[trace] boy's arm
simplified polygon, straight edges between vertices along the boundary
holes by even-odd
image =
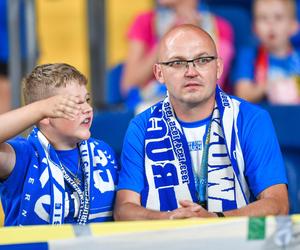
[[[22,107],[0,115],[0,180],[5,179],[11,172],[15,164],[15,153],[12,147],[4,142],[11,138],[16,136],[26,129],[43,119],[48,117],[51,118],[64,118],[72,120],[79,114],[80,106],[80,101],[78,97],[69,95],[58,95],[42,100],[38,101]]]

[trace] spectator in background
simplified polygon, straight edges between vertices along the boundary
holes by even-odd
[[[212,14],[206,10],[204,4],[197,0],[156,0],[157,8],[153,10],[138,15],[129,31],[129,46],[128,55],[125,66],[122,83],[122,92],[128,101],[129,106],[136,107],[138,112],[154,103],[163,97],[166,91],[165,87],[157,82],[154,78],[152,70],[152,66],[157,59],[157,47],[158,42],[163,35],[174,26],[181,24],[188,23],[197,25],[209,32],[216,42],[220,56],[224,62],[224,74],[220,80],[220,85],[224,86],[234,53],[233,40],[233,30],[229,23],[225,20]]]
[[[234,86],[235,94],[240,97],[252,102],[260,102],[266,100],[270,103],[275,104],[299,104],[300,100],[299,84],[300,68],[300,56],[299,51],[293,48],[290,39],[298,28],[295,11],[295,4],[293,0],[255,0],[253,3],[254,31],[259,41],[258,47],[246,48],[242,49],[237,55],[237,60],[234,75]]]

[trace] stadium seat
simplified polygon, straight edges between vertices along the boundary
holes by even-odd
[[[256,43],[256,41],[254,37],[251,33],[252,29],[251,18],[251,14],[249,10],[245,8],[237,6],[228,5],[226,1],[226,4],[220,5],[211,5],[210,4],[209,9],[216,14],[224,18],[230,22],[234,31],[235,43],[235,48],[237,49],[244,46],[250,46]]]
[[[124,100],[121,94],[121,85],[120,87],[122,73],[123,71],[123,63],[122,65],[121,63],[114,66],[107,71],[106,91],[106,103],[109,105],[115,105],[120,104],[124,102]]]
[[[115,151],[118,157],[120,157],[121,152],[123,144],[123,139],[130,121],[134,115],[133,111],[123,110],[117,111],[101,111],[95,112],[91,130],[92,137],[103,140],[111,146]]]
[[[299,127],[300,111],[300,106],[269,106],[265,105],[267,106],[263,106],[269,113],[271,115],[281,148],[287,171],[288,182],[288,186],[290,205],[290,214],[300,213],[300,131]]]

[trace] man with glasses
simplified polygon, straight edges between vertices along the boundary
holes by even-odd
[[[168,95],[165,99],[139,115],[131,121],[125,138],[122,156],[122,166],[114,215],[116,220],[168,219],[197,217],[256,216],[288,214],[287,179],[280,150],[270,118],[265,111],[249,103],[235,97],[228,96],[216,84],[222,73],[223,68],[222,59],[218,57],[215,44],[209,34],[194,25],[182,25],[171,30],[163,38],[160,44],[158,62],[154,65],[153,70],[157,80],[165,84],[168,90]]]

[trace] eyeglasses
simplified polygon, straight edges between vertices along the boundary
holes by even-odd
[[[189,66],[189,63],[192,63],[195,68],[201,68],[217,58],[217,56],[202,56],[197,58],[189,60],[177,60],[166,62],[158,62],[158,64],[165,65],[172,68],[177,69],[182,69],[186,68],[186,70]]]

